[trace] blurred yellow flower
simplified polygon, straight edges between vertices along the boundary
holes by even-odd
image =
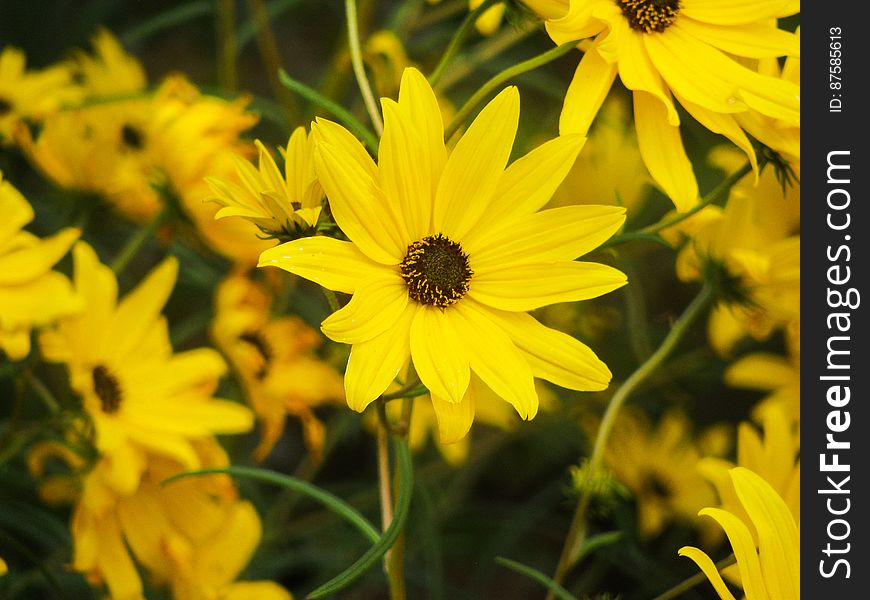
[[[259,169],[254,168],[247,160],[234,156],[237,174],[241,186],[212,177],[204,178],[216,196],[212,198],[223,207],[215,215],[216,219],[235,216],[244,218],[252,222],[265,234],[275,237],[298,237],[311,231],[316,224],[322,208],[323,190],[314,172],[313,153],[313,138],[300,126],[292,134],[285,149],[281,149],[284,160],[284,173],[283,177],[270,153],[258,139],[255,143],[259,152]]]
[[[64,103],[76,101],[80,96],[80,90],[72,83],[72,72],[68,65],[63,64],[36,71],[27,71],[25,54],[19,49],[6,45],[0,51],[0,146],[10,141],[13,124],[23,119],[40,119],[60,108]]]
[[[117,280],[111,270],[102,264],[90,246],[80,241],[73,249],[75,289],[84,299],[86,310],[79,315],[62,319],[53,329],[43,331],[39,339],[43,356],[47,361],[67,363],[73,389],[81,396],[83,407],[94,423],[97,450],[111,456],[113,484],[117,489],[128,493],[135,490],[145,466],[142,450],[147,449],[175,459],[188,468],[198,468],[199,461],[192,447],[192,440],[218,433],[237,433],[250,430],[253,419],[248,409],[234,402],[211,398],[226,365],[216,351],[204,348],[173,354],[166,321],[160,314],[175,282],[178,267],[174,258],[167,259],[150,273],[138,286],[118,302]]]
[[[0,228],[0,351],[12,360],[19,360],[27,356],[30,351],[31,328],[45,325],[60,317],[75,313],[83,308],[81,300],[75,293],[67,277],[51,269],[67,252],[80,235],[80,229],[68,228],[42,240],[22,228],[34,219],[33,209],[22,195],[0,172],[0,214],[4,215]]]
[[[514,407],[523,419],[534,418],[539,404],[533,381],[535,375],[574,390],[600,390],[607,386],[612,374],[588,347],[567,335],[543,326],[525,312],[548,304],[594,298],[626,284],[625,275],[609,266],[572,260],[594,248],[614,233],[624,221],[624,208],[597,206],[572,206],[536,212],[546,203],[571,166],[585,139],[580,136],[561,136],[506,167],[520,115],[517,88],[507,88],[486,106],[448,156],[438,103],[426,79],[415,69],[405,70],[398,102],[382,98],[385,122],[377,166],[354,137],[341,126],[321,119],[313,126],[317,142],[315,165],[336,222],[352,242],[317,236],[285,243],[261,254],[260,266],[274,265],[337,291],[354,294],[350,302],[323,322],[322,331],[333,340],[353,345],[345,377],[346,400],[352,409],[362,411],[385,390],[412,357],[415,370],[430,392],[440,423],[460,437],[470,428],[475,410],[471,374]]]
[[[500,2],[485,10],[475,22],[475,26],[479,32],[483,35],[489,36],[496,32],[502,21],[505,10],[505,2]],[[472,11],[478,8],[485,0],[468,0],[468,10]],[[429,3],[434,4],[439,3],[443,0],[428,0]]]
[[[699,514],[711,517],[722,527],[728,537],[736,558],[741,584],[747,600],[772,600],[789,599],[800,600],[800,544],[799,521],[794,518],[783,500],[765,480],[750,470],[742,467],[735,467],[728,472],[738,498],[747,516],[742,518],[725,510],[717,508],[703,508]],[[686,546],[679,550],[679,555],[688,557],[695,562],[710,581],[719,597],[724,600],[735,600],[710,557],[698,548]]]
[[[323,425],[313,412],[314,408],[323,404],[343,401],[344,393],[339,372],[318,358],[314,351],[320,342],[320,336],[297,317],[270,317],[271,299],[265,288],[242,275],[231,275],[220,284],[216,294],[216,316],[211,328],[213,338],[237,374],[250,404],[261,423],[261,442],[254,454],[259,461],[266,457],[284,430],[286,416],[290,414],[301,420],[307,445],[317,459],[322,452],[325,432]]]
[[[634,132],[630,125],[630,117],[627,106],[616,96],[604,104],[581,154],[550,202],[551,207],[575,204],[607,204],[624,206],[630,218],[644,198],[651,181],[645,171]]]
[[[626,411],[621,414],[613,429],[605,456],[605,463],[619,481],[632,493],[637,502],[639,534],[644,538],[656,536],[674,519],[697,523],[696,514],[699,509],[712,503],[714,499],[713,490],[696,470],[701,457],[698,446],[691,436],[691,426],[685,415],[676,411],[667,412],[654,427],[640,411]]]
[[[701,0],[523,0],[544,18],[547,31],[557,45],[594,36],[594,41],[587,46],[566,95],[560,119],[560,132],[585,135],[617,76],[633,92],[634,116],[640,151],[649,172],[681,212],[689,209],[698,201],[698,186],[679,132],[680,119],[673,98],[703,126],[728,138],[755,163],[754,151],[736,116],[751,110],[793,126],[800,126],[800,87],[787,80],[761,74],[735,59],[758,59],[800,55],[799,37],[776,27],[776,19],[799,11],[799,4],[789,0],[749,3],[732,0],[712,3]]]

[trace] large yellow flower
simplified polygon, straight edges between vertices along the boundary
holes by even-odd
[[[523,0],[546,19],[546,28],[552,39],[559,44],[595,36],[587,48],[566,94],[560,121],[560,132],[585,134],[618,74],[623,84],[633,92],[635,121],[640,151],[651,174],[680,211],[688,210],[698,199],[698,187],[679,133],[680,120],[674,99],[703,126],[730,139],[755,162],[754,151],[736,116],[751,111],[789,125],[799,125],[799,86],[788,80],[763,75],[734,59],[758,59],[783,56],[799,56],[799,37],[776,27],[776,18],[796,13],[800,4],[793,0],[768,0],[761,2],[733,0]]]
[[[32,327],[44,325],[59,317],[71,314],[81,309],[83,305],[66,276],[51,269],[68,251],[80,234],[79,229],[69,228],[42,240],[22,228],[35,218],[33,209],[17,189],[4,179],[0,171],[0,214],[4,215],[0,228],[0,351],[13,360],[23,359],[30,352],[30,335]]]
[[[612,374],[588,347],[569,336],[543,326],[525,312],[547,304],[593,298],[626,284],[625,275],[609,266],[572,260],[596,247],[614,233],[624,221],[624,208],[601,206],[572,206],[535,212],[546,203],[571,166],[585,139],[577,135],[562,136],[545,144],[506,168],[519,118],[519,94],[514,86],[503,91],[485,107],[450,153],[445,149],[441,115],[434,93],[419,70],[405,70],[398,101],[381,100],[386,122],[376,165],[355,138],[341,126],[321,119],[313,126],[317,140],[316,167],[336,221],[351,242],[316,236],[289,242],[263,252],[259,265],[275,265],[333,290],[353,294],[349,303],[324,321],[321,328],[330,339],[353,345],[344,379],[349,407],[361,411],[387,388],[410,358],[421,380],[431,392],[436,411],[464,433],[472,425],[474,409],[472,378],[476,378],[515,408],[523,419],[533,418],[539,408],[533,378],[537,376],[574,390],[600,390],[607,386]]]
[[[227,367],[217,352],[204,348],[173,354],[166,321],[160,314],[176,279],[177,261],[168,258],[119,302],[117,298],[117,282],[111,270],[102,264],[89,246],[82,242],[73,248],[75,288],[87,304],[83,314],[61,320],[55,329],[44,331],[39,340],[45,360],[67,364],[73,389],[81,396],[84,408],[95,425],[97,450],[112,457],[114,484],[119,490],[134,490],[145,467],[142,448],[174,458],[188,468],[198,468],[199,461],[192,447],[192,440],[218,433],[237,433],[249,430],[253,423],[249,410],[237,403],[211,398],[219,379]]]
[[[702,509],[699,514],[711,517],[723,528],[732,546],[746,600],[800,600],[800,540],[799,525],[780,496],[764,479],[752,471],[742,467],[735,467],[728,472],[737,496],[749,518],[741,518],[723,509],[713,508]],[[687,546],[679,549],[679,554],[693,560],[707,577],[722,600],[735,600],[710,557],[698,548]]]

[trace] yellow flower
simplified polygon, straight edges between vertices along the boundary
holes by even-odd
[[[637,209],[644,198],[650,181],[643,168],[643,162],[637,147],[636,137],[630,124],[627,106],[615,96],[604,105],[580,156],[553,197],[550,206],[564,206],[574,204],[608,204],[625,206],[629,217]]]
[[[0,49],[0,144],[8,141],[11,136],[12,126],[22,119],[40,119],[61,107],[64,103],[77,100],[81,92],[72,83],[72,74],[67,65],[59,65],[36,71],[27,71],[25,54],[17,48],[7,46]]]
[[[236,172],[241,185],[222,181],[213,177],[206,177],[206,181],[216,195],[213,199],[223,206],[215,215],[216,219],[234,216],[245,218],[259,227],[262,232],[274,236],[295,236],[314,228],[322,208],[323,190],[314,172],[313,155],[313,139],[301,126],[294,131],[282,153],[284,157],[284,176],[280,171],[271,155],[258,139],[255,143],[259,151],[259,169],[255,169],[247,160],[235,156]]]
[[[497,30],[501,23],[505,12],[505,3],[501,2],[485,10],[475,22],[475,26],[480,33],[487,36],[492,35]],[[482,4],[484,0],[468,0],[468,10],[472,11]],[[433,4],[441,2],[441,0],[427,0]]]
[[[114,484],[119,490],[134,491],[145,466],[141,450],[146,449],[174,458],[190,469],[200,464],[191,445],[192,440],[216,433],[236,433],[250,430],[253,418],[246,408],[236,403],[211,398],[219,378],[227,368],[217,352],[204,348],[173,354],[166,321],[160,314],[176,279],[177,262],[170,258],[157,267],[132,291],[118,302],[116,279],[111,270],[102,264],[88,244],[78,243],[73,250],[75,288],[87,305],[82,315],[62,319],[53,330],[45,330],[40,337],[40,345],[46,361],[67,363],[73,389],[82,397],[83,407],[94,423],[98,451],[112,455]]]
[[[147,77],[141,64],[124,50],[117,38],[107,30],[102,28],[90,39],[94,54],[90,55],[82,51],[76,53],[71,67],[79,76],[82,85],[89,95],[103,97],[144,92],[147,86]]]
[[[354,137],[341,126],[321,119],[314,126],[317,143],[315,164],[336,221],[351,242],[319,236],[288,242],[261,254],[260,266],[275,265],[333,290],[354,294],[349,303],[322,323],[322,331],[333,340],[353,345],[344,380],[349,407],[359,412],[384,392],[411,357],[441,419],[463,434],[470,428],[474,412],[473,376],[514,407],[523,419],[533,419],[539,406],[533,378],[537,376],[573,390],[600,390],[607,386],[612,374],[588,347],[567,335],[543,326],[525,312],[548,304],[594,298],[626,284],[625,275],[609,266],[572,260],[596,247],[614,233],[624,221],[624,208],[597,206],[574,206],[535,212],[546,203],[570,167],[585,140],[580,136],[561,136],[506,167],[518,123],[520,98],[515,87],[507,88],[486,106],[449,155],[444,145],[441,115],[434,94],[420,71],[406,69],[397,102],[382,98],[385,122],[377,166]]]
[[[765,480],[750,470],[742,467],[735,467],[728,472],[737,496],[749,518],[741,518],[725,510],[714,508],[703,508],[699,514],[711,517],[722,527],[729,539],[737,561],[741,583],[747,600],[798,600],[800,596],[800,543],[799,526],[783,500]],[[679,549],[679,555],[688,557],[697,564],[710,581],[719,597],[725,600],[735,600],[735,596],[729,590],[710,557],[698,548],[687,546]]]
[[[623,84],[633,92],[634,116],[640,151],[651,175],[681,212],[690,209],[698,200],[698,186],[679,133],[680,120],[674,99],[703,126],[728,138],[755,162],[754,151],[736,116],[751,111],[799,127],[800,109],[799,86],[790,81],[763,75],[741,64],[736,58],[758,59],[800,55],[798,36],[776,28],[776,19],[797,12],[799,3],[788,0],[776,0],[754,3],[725,0],[718,2],[689,0],[523,0],[546,19],[547,33],[558,44],[594,36],[577,68],[566,95],[560,119],[560,133],[586,133],[618,73]]]
[[[684,415],[675,411],[667,412],[654,428],[640,411],[623,413],[614,427],[605,456],[606,464],[620,482],[633,494],[637,501],[639,533],[643,538],[656,536],[674,519],[694,522],[697,511],[714,500],[713,491],[696,469],[700,456],[699,449],[691,438],[689,422]]]
[[[312,411],[315,407],[343,399],[344,394],[340,377],[336,370],[318,358],[314,352],[320,341],[318,334],[297,317],[270,318],[271,300],[264,287],[241,275],[232,275],[222,282],[216,293],[216,316],[211,329],[214,339],[238,375],[247,397],[262,426],[262,440],[254,455],[259,461],[266,457],[284,430],[286,416],[290,414],[301,420],[307,445],[316,458],[322,453],[325,433],[324,426]]]
[[[74,292],[67,277],[51,269],[68,251],[81,233],[78,229],[68,228],[42,240],[22,228],[35,218],[32,207],[16,188],[4,179],[0,171],[0,214],[4,215],[0,228],[0,351],[12,360],[20,360],[30,353],[30,334],[33,327],[43,326],[60,317],[74,313],[82,308],[82,301]]]

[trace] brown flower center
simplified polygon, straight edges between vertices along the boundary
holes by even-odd
[[[659,473],[651,472],[646,475],[642,481],[642,493],[648,495],[658,498],[659,500],[668,501],[674,494],[673,485],[668,478]]]
[[[125,124],[122,128],[121,133],[121,137],[123,144],[129,148],[136,150],[141,150],[144,146],[144,135],[139,128],[129,124]]]
[[[0,118],[6,114],[11,112],[13,107],[11,102],[1,97],[0,98]]]
[[[679,14],[680,6],[679,0],[615,0],[617,4],[628,21],[631,28],[644,33],[661,32],[665,31],[669,26],[673,24]]]
[[[427,236],[409,245],[406,256],[400,264],[401,275],[407,286],[409,297],[423,304],[444,308],[459,301],[469,289],[469,283],[473,274],[469,264],[468,255],[463,252],[460,244],[441,234]]]
[[[119,410],[123,397],[121,387],[119,381],[111,372],[108,368],[102,365],[97,365],[92,372],[93,388],[101,403],[101,407],[104,413],[109,414],[113,414]]]
[[[274,354],[270,345],[263,335],[258,331],[248,331],[239,336],[240,340],[250,345],[259,353],[263,360],[263,364],[255,374],[256,379],[263,379],[268,372],[270,364]]]

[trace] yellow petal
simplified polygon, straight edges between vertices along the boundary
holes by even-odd
[[[758,534],[759,544],[759,555],[764,581],[771,598],[800,598],[800,542],[798,530],[788,506],[770,485],[756,474],[742,467],[736,467],[730,471],[737,495],[749,515]]]
[[[567,91],[560,116],[559,127],[560,134],[576,133],[586,136],[590,126],[612,86],[617,73],[617,65],[609,63],[602,58],[593,44],[586,52],[578,65]]]
[[[326,336],[337,342],[353,344],[367,341],[379,335],[393,325],[402,313],[409,300],[407,286],[397,274],[390,277],[371,280],[358,287],[348,304],[328,317],[321,325],[321,329]]]
[[[43,239],[35,245],[14,250],[6,254],[0,255],[0,285],[12,285],[28,281],[46,272],[64,256],[81,234],[81,230],[74,228],[68,228],[54,235]]]
[[[285,184],[287,188],[297,201],[301,201],[306,197],[309,187],[316,177],[313,159],[314,136],[306,133],[305,128],[300,126],[295,129],[289,138],[284,156],[285,162]]]
[[[50,271],[35,279],[15,286],[0,286],[0,328],[9,330],[44,325],[54,319],[80,311],[84,308],[81,297],[76,296],[67,277],[58,272]]]
[[[431,398],[433,408],[437,419],[440,444],[452,444],[461,440],[466,436],[474,420],[475,406],[473,395],[469,390],[459,402],[444,400],[433,394]]]
[[[317,236],[287,242],[266,250],[260,256],[258,266],[275,266],[314,282],[328,289],[353,294],[362,281],[381,276],[388,271],[381,265],[372,261],[352,243],[323,236]]]
[[[517,129],[519,114],[519,93],[516,87],[510,86],[497,95],[480,113],[456,145],[445,165],[435,199],[433,226],[434,231],[445,233],[454,240],[462,238],[478,221],[488,206],[509,158]]]
[[[520,416],[525,420],[533,419],[538,409],[538,397],[535,389],[532,370],[522,354],[504,331],[497,326],[489,316],[489,310],[479,305],[469,298],[465,298],[448,309],[454,314],[450,316],[461,342],[466,349],[472,370],[491,389],[500,397],[514,406]]]
[[[432,394],[448,402],[460,403],[468,387],[470,375],[469,360],[453,325],[449,309],[444,310],[431,306],[420,306],[410,328],[410,347],[413,364],[422,382]]]
[[[579,0],[569,0],[568,5],[562,0],[558,1],[559,7],[545,6],[544,2],[552,6],[553,2],[546,0],[532,0],[534,4],[533,8],[541,11],[548,19],[546,23],[546,29],[552,40],[557,44],[578,40],[593,36],[605,28],[606,24],[592,18],[592,13],[597,3],[593,1]]]
[[[680,103],[698,122],[711,131],[725,136],[746,154],[755,172],[758,173],[758,167],[756,155],[752,144],[738,123],[734,115],[712,112],[701,106],[693,103],[675,94]]]
[[[791,32],[779,29],[768,23],[760,22],[750,23],[739,26],[724,26],[720,24],[712,24],[690,19],[684,19],[680,22],[683,29],[700,40],[730,54],[752,58],[758,58],[788,56],[800,56],[800,38]]]
[[[670,125],[676,127],[680,125],[680,120],[672,100],[657,71],[651,61],[644,46],[642,34],[631,32],[626,35],[619,53],[618,69],[621,80],[626,87],[634,91],[641,91],[646,92],[658,99],[666,109],[667,120]],[[626,19],[619,19],[624,27],[628,28]]]
[[[115,517],[106,516],[98,520],[96,527],[96,544],[99,549],[97,560],[99,571],[106,583],[112,598],[137,599],[143,598],[142,583],[136,568],[123,541],[119,525]]]
[[[796,371],[785,357],[768,353],[754,353],[743,357],[731,364],[725,373],[724,380],[729,386],[763,390],[772,390],[795,381]]]
[[[722,25],[734,25],[769,20],[781,16],[789,4],[788,0],[731,0],[724,2],[717,0],[682,0],[680,9],[681,14],[704,22]]]
[[[208,542],[197,548],[194,571],[195,580],[202,586],[219,587],[234,580],[249,561],[261,539],[262,527],[258,514],[250,503],[242,501],[234,504],[217,534],[209,538]]]
[[[716,508],[705,508],[700,511],[699,515],[711,517],[719,523],[725,531],[736,557],[742,585],[747,597],[756,600],[772,600],[768,595],[758,556],[752,535],[746,525],[738,518],[729,512]]]
[[[321,142],[316,145],[315,165],[318,176],[328,197],[334,218],[341,229],[370,259],[383,264],[398,264],[404,256],[408,242],[385,207],[376,179],[368,172],[342,147]]]
[[[285,589],[273,581],[238,581],[229,584],[221,589],[221,600],[293,600],[293,596]]]
[[[612,377],[608,368],[589,347],[563,332],[544,326],[533,317],[524,313],[511,313],[500,311],[490,311],[489,315],[499,327],[507,333],[524,356],[536,376],[566,388],[582,391],[599,391],[607,388]]]
[[[501,223],[499,227],[472,232],[462,242],[463,249],[469,254],[472,270],[505,267],[509,265],[566,260],[572,260],[594,249],[615,233],[622,225],[625,219],[625,209],[621,207],[592,205],[579,205],[549,209],[527,216],[523,216]]]
[[[567,134],[548,141],[511,164],[500,178],[491,204],[486,213],[486,218],[489,223],[521,215],[534,213],[547,203],[573,166],[577,156],[587,139],[579,134]]]
[[[563,261],[556,263],[533,263],[476,271],[468,293],[469,297],[489,306],[508,311],[528,311],[554,303],[584,300],[597,297],[625,285],[628,281],[623,273],[611,267],[596,263]]]
[[[725,583],[713,562],[706,553],[697,548],[689,546],[684,546],[678,550],[679,556],[687,557],[694,561],[706,576],[719,596],[723,600],[736,600],[732,593],[728,589]]]
[[[646,165],[654,179],[672,201],[679,212],[684,212],[692,208],[698,201],[698,188],[691,164],[683,146],[679,128],[669,124],[665,109],[657,99],[647,93],[638,91],[633,93],[635,113],[635,123],[640,151]]]
[[[411,323],[418,307],[416,303],[409,303],[395,324],[378,336],[368,341],[352,345],[344,380],[347,402],[351,409],[361,412],[374,400],[385,391],[406,364],[410,355],[409,335]]]
[[[10,183],[2,179],[2,173],[0,173],[0,212],[4,217],[0,222],[0,247],[34,218],[33,209],[21,193]],[[9,51],[8,46],[0,56],[6,55]]]
[[[148,434],[154,436],[163,433],[182,435],[186,437],[203,437],[214,434],[244,433],[253,429],[253,415],[247,407],[233,401],[213,399],[204,401],[180,395],[173,398],[149,402],[126,402],[119,413],[119,418],[123,418],[125,428],[134,425],[142,430],[149,430]]]

